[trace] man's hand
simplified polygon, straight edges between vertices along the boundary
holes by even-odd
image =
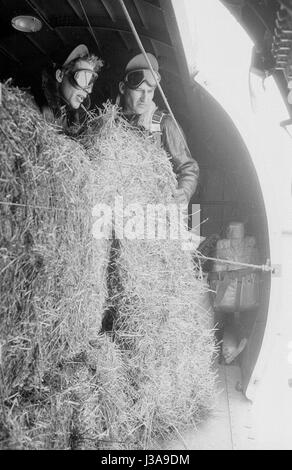
[[[174,197],[176,201],[178,204],[188,206],[188,201],[185,192],[183,188],[179,188],[181,189],[176,189],[174,192]]]

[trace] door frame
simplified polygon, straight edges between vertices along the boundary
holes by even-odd
[[[285,199],[284,210],[291,205],[291,189],[287,185],[292,174],[292,162],[288,163],[288,147],[277,156],[277,162],[275,167],[275,157],[271,154],[265,155],[267,168],[276,168],[283,163],[283,172],[279,171],[274,175],[273,188],[271,182],[267,180],[266,175],[260,164],[259,152],[263,158],[264,149],[258,136],[259,129],[254,128],[254,144],[251,146],[247,144],[245,136],[245,129],[241,128],[233,117],[229,110],[227,110],[248,148],[259,182],[263,197],[267,219],[267,227],[270,249],[271,264],[277,268],[275,274],[271,276],[269,303],[267,315],[267,320],[263,334],[262,345],[245,391],[247,399],[255,401],[260,385],[264,380],[270,358],[278,341],[279,335],[283,334],[283,328],[290,326],[292,331],[292,320],[289,320],[289,326],[285,321],[288,305],[283,302],[282,287],[284,274],[286,283],[288,274],[292,280],[292,267],[287,263],[281,249],[284,233],[292,232],[292,216],[283,222],[283,203]],[[186,0],[160,0],[167,24],[170,29],[177,60],[180,68],[187,93],[192,89],[193,76],[197,73],[196,58],[199,38],[193,28],[193,20],[187,12]],[[224,105],[212,90],[205,88],[226,111]],[[202,0],[192,0],[193,3],[199,4]],[[283,100],[279,89],[279,100]],[[287,168],[290,173],[287,180]],[[222,7],[228,9],[218,0]],[[283,185],[284,180],[286,184],[285,189]],[[238,22],[238,28],[242,28]],[[280,210],[275,210],[276,206]]]

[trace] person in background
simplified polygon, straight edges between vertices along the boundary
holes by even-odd
[[[54,65],[49,69],[44,70],[42,74],[42,91],[37,95],[35,95],[36,102],[46,121],[53,123],[60,127],[60,130],[68,134],[78,133],[86,115],[86,111],[90,105],[90,97],[99,71],[103,65],[103,61],[93,54],[89,53],[88,48],[84,45],[79,45],[71,52],[62,65]]]
[[[137,126],[157,135],[159,144],[161,144],[171,159],[172,165],[177,178],[178,186],[174,195],[178,203],[185,205],[189,203],[192,196],[195,192],[197,186],[199,174],[199,168],[197,163],[191,155],[185,143],[181,133],[173,119],[168,113],[158,109],[158,108],[153,100],[157,84],[146,60],[143,54],[138,54],[129,61],[125,68],[123,79],[119,84],[119,96],[117,102],[122,108],[124,116],[132,125]],[[160,81],[159,67],[157,59],[150,53],[146,53],[151,64],[158,82]]]

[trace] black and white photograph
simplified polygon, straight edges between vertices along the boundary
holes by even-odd
[[[196,465],[195,450],[292,450],[292,0],[0,0],[0,459],[12,451],[91,451],[97,465],[117,465],[136,468],[157,465]]]

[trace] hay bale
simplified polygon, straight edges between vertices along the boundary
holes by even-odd
[[[2,105],[0,109],[0,153],[1,157],[0,174],[1,181],[0,198],[1,231],[0,235],[1,309],[0,313],[1,383],[0,389],[2,408],[0,444],[1,448],[69,448],[70,424],[76,405],[72,395],[79,382],[78,376],[72,380],[64,364],[71,363],[79,354],[92,354],[92,344],[98,340],[104,304],[107,296],[106,275],[110,246],[109,240],[95,240],[92,236],[92,218],[91,209],[100,197],[99,188],[96,184],[96,172],[82,147],[76,142],[60,134],[43,120],[28,94],[6,84],[2,84]],[[91,379],[86,372],[83,382],[91,383]]]
[[[198,423],[214,406],[216,374],[213,369],[213,362],[216,351],[210,313],[205,307],[206,285],[198,276],[198,271],[192,262],[192,254],[183,250],[181,241],[170,239],[170,219],[167,218],[166,240],[130,240],[124,237],[114,243],[115,256],[114,283],[117,287],[110,292],[116,313],[113,329],[114,340],[123,353],[125,372],[131,385],[130,392],[134,405],[131,410],[134,426],[131,434],[133,447],[146,449],[157,446],[160,439],[169,437],[173,432],[193,423]],[[117,195],[123,199],[123,204],[139,203],[145,215],[149,204],[166,204],[174,203],[172,192],[175,186],[175,177],[168,158],[164,151],[156,145],[152,137],[134,129],[119,116],[116,109],[107,106],[100,122],[92,120],[85,141],[88,151],[99,161],[100,176],[105,188],[103,201],[110,205],[114,214],[113,230],[120,229],[119,215],[113,211]],[[156,232],[158,227],[160,214],[156,222]],[[95,141],[98,135],[98,149]]]
[[[91,121],[82,145],[62,135],[43,121],[28,94],[4,84],[0,114],[1,194],[1,310],[0,314],[1,374],[0,390],[1,410],[0,447],[19,449],[116,449],[147,448],[155,446],[158,438],[169,435],[172,430],[199,418],[210,406],[213,395],[214,375],[211,367],[214,350],[213,337],[200,301],[204,288],[197,278],[189,255],[182,250],[178,243],[170,240],[122,240],[114,244],[110,239],[111,231],[118,232],[119,224],[115,212],[112,225],[105,225],[106,238],[99,240],[92,236],[92,208],[101,203],[106,204],[113,209],[118,195],[127,204],[170,203],[176,182],[168,157],[153,143],[152,138],[130,128],[126,122],[117,116],[116,108],[107,106],[101,119]],[[100,329],[106,306],[114,307],[117,313],[112,334],[100,335]]]
[[[172,195],[176,185],[176,179],[170,161],[165,153],[159,147],[154,144],[152,137],[131,126],[120,116],[118,108],[107,103],[103,112],[98,118],[94,115],[88,120],[87,131],[81,140],[91,161],[95,163],[98,169],[97,178],[101,189],[99,203],[106,203],[114,209],[115,200],[118,196],[122,197],[124,206],[133,203],[153,204],[158,203],[169,203],[173,200]]]
[[[123,375],[123,366],[120,353],[109,337],[101,334],[94,343],[69,360],[59,363],[57,368],[50,371],[50,377],[47,377],[47,383],[51,383],[66,379],[66,384],[63,383],[58,392],[50,393],[53,420],[49,413],[43,419],[49,431],[45,433],[49,438],[46,443],[46,448],[56,448],[77,450],[88,449],[120,449],[127,448],[126,436],[131,428],[131,418],[127,393],[127,384]],[[62,421],[54,419],[59,413],[62,417]]]
[[[154,244],[126,242],[121,244],[121,254],[118,261],[123,285],[123,294],[120,300],[119,314],[115,326],[116,341],[121,349],[125,351],[124,357],[133,386],[137,391],[133,413],[136,417],[139,429],[139,447],[146,449],[157,445],[158,440],[169,438],[174,431],[181,432],[184,428],[194,423],[198,424],[214,407],[216,373],[212,370],[215,351],[213,331],[210,325],[210,312],[204,308],[204,298],[207,288],[195,275],[188,253],[182,252],[180,246],[167,242]],[[155,256],[157,263],[152,263]]]

